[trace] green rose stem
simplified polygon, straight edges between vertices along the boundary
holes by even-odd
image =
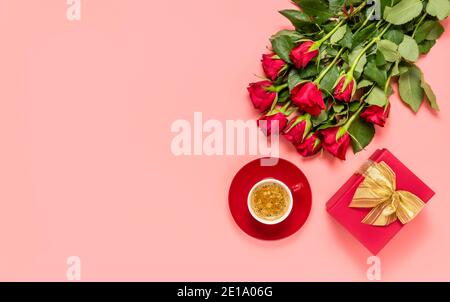
[[[365,105],[363,102],[358,109],[352,116],[339,130],[336,136],[337,141],[338,140],[347,133],[350,127],[355,120],[359,117],[362,110],[364,109]]]
[[[376,24],[376,28],[378,29],[383,23],[385,23],[384,19],[381,18]]]
[[[388,24],[381,33],[381,34],[376,37],[368,44],[366,46],[358,55],[355,60],[350,70],[347,74],[347,78],[350,82],[352,78],[353,80],[353,75],[356,69],[359,62],[365,53],[376,43],[381,40],[381,38],[387,31],[391,26],[391,24]]]
[[[320,85],[320,83],[324,77],[338,61],[344,50],[344,48],[342,48],[337,54],[332,62],[328,65],[326,69],[322,71],[318,78],[313,82],[318,86]]]
[[[361,26],[358,29],[354,34],[354,35],[361,31],[367,24],[370,21],[371,17],[371,16],[375,10],[375,5],[371,11],[369,11],[368,16]]]
[[[269,113],[273,112],[278,102],[278,95],[277,95],[274,100],[271,106]]]
[[[321,45],[331,37],[340,27],[346,23],[346,21],[354,15],[360,12],[367,4],[368,3],[364,2],[358,7],[349,15],[343,19],[329,32],[321,39],[317,41],[311,46],[310,51],[313,51],[319,49]]]
[[[271,108],[269,112],[272,112],[275,108],[278,102],[278,93],[282,91],[283,90],[288,87],[288,83],[286,83],[279,86],[273,86],[266,88],[266,91],[272,92],[276,92],[277,94],[271,106]]]
[[[309,51],[313,51],[319,49],[321,45],[331,37],[346,21],[346,19],[343,19],[328,33],[321,39],[318,41],[314,42],[314,44],[310,47]]]
[[[277,93],[282,91],[283,90],[288,87],[288,84],[287,83],[277,86],[272,86],[265,88],[266,91],[273,92],[277,92]]]
[[[364,8],[366,7],[367,3],[365,0],[361,5],[356,8],[350,15],[346,17],[347,19],[358,13]]]
[[[392,68],[387,79],[384,89],[384,93],[386,97],[386,99],[388,99],[388,90],[389,90],[392,78],[394,76],[394,72],[395,68]],[[386,110],[387,110],[389,103],[389,101],[387,100],[385,105],[384,108]]]
[[[429,14],[425,13],[421,18],[417,24],[412,35],[412,38],[414,38],[416,34],[418,29],[422,24],[427,16]]]
[[[288,101],[280,110],[281,113],[286,114],[286,110],[290,107],[291,103],[291,101]]]
[[[295,106],[285,112],[285,115],[288,116],[292,115],[292,114],[298,110],[299,109]]]
[[[286,82],[285,84],[283,84],[279,86],[274,87],[274,92],[280,92],[289,86],[288,85]]]

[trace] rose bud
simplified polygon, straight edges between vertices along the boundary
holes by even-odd
[[[324,148],[330,153],[334,156],[342,160],[346,160],[346,154],[351,141],[351,139],[347,131],[343,134],[341,133],[343,128],[337,127],[329,128],[321,131],[321,135]]]
[[[277,79],[280,73],[287,65],[284,61],[279,58],[276,54],[264,54],[262,60],[262,64],[264,72],[268,78],[274,81]]]
[[[284,132],[284,136],[286,139],[294,144],[299,144],[303,141],[304,137],[308,134],[311,128],[312,124],[310,120],[310,116],[308,115],[304,115],[306,116],[300,116],[292,120],[289,124],[286,129],[288,129]]]
[[[279,133],[284,130],[286,126],[288,121],[287,118],[284,113],[278,112],[277,113],[261,117],[257,122],[258,126],[262,129],[267,136],[270,136],[273,132],[275,125],[278,124],[278,133]]]
[[[350,102],[352,98],[354,93],[355,83],[354,79],[348,80],[346,76],[342,76],[339,80],[338,83],[335,88],[334,93],[334,98],[337,100],[342,101],[348,103]]]
[[[389,116],[390,112],[390,104],[388,104],[387,108],[374,105],[368,107],[360,114],[361,118],[370,123],[371,123],[384,127],[386,121]]]
[[[313,133],[308,136],[302,143],[295,145],[295,146],[297,150],[302,156],[307,157],[312,156],[318,153],[322,148],[322,143],[317,133]]]
[[[313,41],[306,41],[301,44],[293,49],[290,54],[290,57],[295,66],[299,69],[303,69],[304,68],[308,65],[311,60],[318,56],[319,52],[318,48],[315,50],[311,50],[312,47],[314,43]]]
[[[292,90],[291,95],[292,102],[298,107],[300,111],[306,112],[312,115],[312,116],[316,116],[320,115],[321,111],[325,109],[325,104],[323,98],[322,93],[315,83],[311,82],[305,82],[307,83],[302,83],[298,85]]]
[[[272,87],[272,83],[268,81],[262,81],[255,83],[251,83],[247,89],[250,95],[251,100],[255,108],[261,112],[265,111],[271,107],[277,96],[277,93],[274,91],[269,91],[267,88]]]

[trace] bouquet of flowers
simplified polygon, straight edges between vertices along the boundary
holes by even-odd
[[[425,80],[422,72],[415,64],[421,55],[427,54],[445,30],[440,22],[450,14],[450,0],[292,0],[300,8],[280,11],[295,26],[295,30],[282,30],[271,37],[272,53],[263,55],[262,62],[265,80],[249,85],[248,89],[253,106],[264,115],[257,122],[269,136],[274,129],[273,124],[277,124],[280,132],[291,142],[303,156],[313,156],[323,149],[344,161],[348,148],[352,143],[354,153],[361,151],[371,142],[375,133],[375,125],[384,127],[390,111],[389,97],[393,92],[391,85],[393,81],[398,79],[400,98],[416,113],[426,98],[433,110],[439,110],[435,95]]]

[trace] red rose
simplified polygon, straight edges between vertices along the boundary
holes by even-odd
[[[390,105],[389,103],[387,108],[386,108],[374,105],[367,107],[360,115],[362,119],[366,120],[367,122],[371,123],[384,127],[386,121],[389,116],[390,112]]]
[[[320,151],[322,147],[322,143],[317,133],[314,133],[310,135],[301,143],[296,145],[295,146],[297,150],[302,156],[307,157],[312,156],[316,154]]]
[[[290,57],[295,66],[299,69],[302,69],[306,67],[312,59],[314,59],[319,54],[319,50],[314,50],[312,51],[310,50],[314,43],[313,41],[307,41],[294,48],[290,54]]]
[[[311,82],[307,82],[298,85],[292,90],[291,95],[292,102],[299,107],[299,110],[304,111],[314,116],[318,116],[321,112],[321,111],[325,109],[325,104],[323,98],[322,93],[315,83]]]
[[[349,82],[347,82],[346,77],[347,76],[342,76],[339,81],[334,91],[334,98],[337,100],[349,103],[353,96],[353,91],[355,86],[355,82],[353,79]]]
[[[278,113],[271,115],[267,115],[260,118],[257,122],[259,127],[264,131],[267,136],[270,136],[272,133],[277,122],[278,124],[278,133],[279,133],[284,130],[286,126],[288,121],[286,117],[283,113],[279,112]]]
[[[284,136],[286,139],[294,144],[298,144],[302,142],[304,138],[308,133],[311,127],[311,122],[308,117],[304,116],[301,116],[297,118],[292,120],[287,127],[287,129],[284,133]]]
[[[338,133],[341,128],[339,127],[335,127],[333,128],[329,128],[321,131],[321,135],[323,143],[323,147],[330,153],[334,156],[342,160],[346,160],[346,154],[351,141],[349,134],[347,132],[339,138],[337,137]]]
[[[255,83],[251,83],[247,89],[250,95],[251,100],[255,108],[262,112],[263,112],[270,108],[272,104],[277,96],[277,93],[273,91],[268,91],[267,88],[271,87],[272,83],[268,81],[263,81]]]
[[[278,58],[275,54],[264,54],[262,60],[262,64],[264,72],[268,78],[274,81],[277,79],[280,72],[286,65],[286,63],[282,60]]]

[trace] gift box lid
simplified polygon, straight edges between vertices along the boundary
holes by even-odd
[[[362,221],[372,209],[350,208],[349,206],[358,187],[364,180],[364,175],[355,172],[349,179],[336,193],[327,203],[327,211],[369,250],[375,255],[379,253],[386,245],[404,226],[399,220],[387,226],[375,226],[362,223]],[[379,149],[371,156],[370,160],[377,163],[384,162],[396,173],[397,190],[404,190],[414,194],[426,203],[435,195],[434,191],[423,182],[387,149]]]

